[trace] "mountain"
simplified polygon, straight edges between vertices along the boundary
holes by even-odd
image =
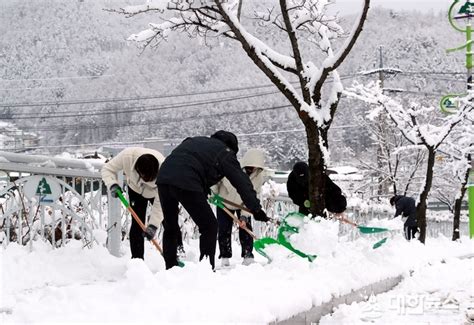
[[[269,152],[271,167],[289,168],[295,160],[304,158],[306,145],[303,126],[286,100],[256,67],[237,44],[221,39],[196,40],[185,34],[174,35],[157,47],[142,50],[125,41],[127,37],[146,28],[148,23],[154,21],[154,16],[128,18],[102,9],[120,7],[115,0],[38,0],[30,2],[11,0],[2,5],[0,16],[0,66],[5,67],[0,73],[0,119],[42,136],[41,144],[46,146],[97,143],[108,141],[137,141],[156,136],[176,143],[187,136],[209,134],[218,129],[227,129],[239,134],[241,147],[262,146]],[[339,70],[345,87],[349,87],[354,81],[367,82],[378,79],[377,73],[364,76],[359,72],[378,69],[381,45],[384,67],[398,69],[404,73],[385,76],[385,87],[407,90],[397,95],[408,101],[426,101],[435,106],[443,94],[463,91],[464,75],[451,73],[464,71],[464,53],[445,54],[445,50],[463,44],[462,34],[452,29],[443,14],[410,12],[396,12],[392,10],[374,9],[370,13],[364,30],[354,49]],[[367,109],[364,104],[343,98],[330,134],[332,157],[335,163],[345,161],[348,146],[357,152],[372,146],[370,138],[360,121]],[[264,34],[264,40],[278,48],[286,44],[279,34]],[[348,29],[354,17],[343,17],[341,24]],[[303,50],[311,56],[314,51],[309,46]],[[24,106],[19,104],[41,104],[36,106]],[[65,148],[49,148],[51,152]],[[123,2],[132,5],[140,1]]]

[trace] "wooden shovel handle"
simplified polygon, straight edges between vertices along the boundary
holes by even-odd
[[[251,214],[253,214],[249,209],[242,205],[240,205],[234,202],[228,200],[224,198],[222,198],[222,202],[226,203],[235,207],[239,208],[239,209]]]
[[[344,214],[336,214],[335,217],[336,219],[348,224],[349,224],[355,227],[357,227],[359,226],[355,223],[347,219],[342,215]]]
[[[234,202],[228,200],[222,197],[221,198],[222,202],[226,203],[233,206],[237,208],[253,215],[252,211],[250,210],[246,207],[242,205],[240,205]],[[279,225],[280,223],[280,222],[274,219],[270,218],[270,222],[276,223],[274,224]]]
[[[143,231],[144,233],[146,229],[145,226],[133,209],[129,206],[128,205],[127,209],[131,214],[134,219],[139,225]],[[161,248],[155,239],[151,239],[152,244],[153,244],[160,253],[162,256],[163,254],[163,252]]]
[[[256,235],[244,225],[245,226],[242,226],[238,218],[225,207],[221,208],[231,217],[236,224],[250,235],[255,240],[257,239]]]

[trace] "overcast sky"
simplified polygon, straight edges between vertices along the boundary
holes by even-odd
[[[445,11],[446,15],[450,6],[454,0],[371,0],[371,7],[380,6],[396,9],[405,10],[424,10],[429,11],[433,10],[434,12]],[[363,0],[336,0],[336,6],[340,8],[342,14],[346,14],[353,13],[361,8]]]

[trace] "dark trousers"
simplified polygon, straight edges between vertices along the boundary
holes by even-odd
[[[133,217],[129,234],[130,246],[132,258],[139,258],[144,259],[144,239],[143,232],[139,224],[138,224]],[[130,188],[128,188],[128,193],[130,204],[132,208],[138,216],[141,221],[146,225],[146,213],[148,202],[153,205],[154,199],[152,198],[148,199],[135,192]],[[177,229],[178,245],[182,246],[182,242],[181,233],[179,227]]]
[[[222,209],[217,207],[218,234],[219,252],[220,250],[219,258],[232,258],[231,235],[232,235],[233,219]],[[242,250],[241,255],[242,258],[254,257],[252,252],[253,248],[253,239],[247,232],[240,228],[239,229],[239,238],[241,245]],[[236,213],[239,219],[244,220],[248,229],[252,230],[251,222],[250,217],[245,216],[241,216],[241,210],[233,210],[227,209],[232,213]]]
[[[179,206],[179,202],[189,214],[198,227],[200,234],[200,260],[207,256],[213,269],[215,265],[215,258],[217,231],[217,222],[211,208],[208,203],[206,193],[201,192],[184,190],[171,185],[163,184],[159,184],[158,188],[160,200],[164,216],[163,224],[164,228],[163,241],[163,254],[167,270],[177,264],[177,251],[178,241],[177,237]]]
[[[141,228],[133,217],[129,233],[130,246],[132,258],[139,258],[144,259],[144,239],[143,232]],[[130,205],[135,212],[143,223],[146,224],[146,210],[149,201],[152,205],[155,199],[148,199],[135,192],[130,188],[128,188],[128,193]]]
[[[405,237],[407,240],[411,240],[411,239],[415,238],[415,234],[418,232],[418,228],[415,226],[407,226],[405,223],[404,229]]]

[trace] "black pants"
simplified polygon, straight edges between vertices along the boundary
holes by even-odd
[[[220,250],[219,258],[231,258],[232,256],[231,238],[232,232],[233,220],[222,208],[217,208],[218,234],[219,252]],[[253,248],[253,238],[245,231],[241,228],[239,228],[239,238],[242,250],[241,255],[242,258],[254,257],[252,252]],[[252,231],[251,221],[250,217],[245,216],[241,216],[241,210],[232,210],[228,209],[231,213],[236,213],[240,220],[244,220],[248,229]]]
[[[405,223],[404,229],[405,237],[407,240],[411,240],[411,239],[415,238],[415,234],[418,232],[418,228],[415,226],[407,226]]]
[[[144,239],[143,232],[139,224],[138,224],[133,217],[130,230],[129,235],[131,254],[131,258],[139,258],[144,259]],[[141,221],[146,225],[146,213],[148,202],[153,205],[154,199],[152,198],[148,199],[135,192],[129,187],[128,189],[128,193],[130,204],[132,208],[138,216]],[[182,243],[181,233],[179,227],[177,229],[178,245]]]
[[[184,190],[171,185],[163,184],[159,184],[158,188],[160,200],[164,216],[163,224],[164,228],[163,241],[163,254],[167,270],[177,264],[177,251],[178,241],[177,234],[178,224],[179,202],[184,208],[198,227],[200,234],[200,261],[207,255],[213,269],[215,265],[215,258],[217,231],[217,222],[211,208],[208,203],[206,193],[201,192]]]

